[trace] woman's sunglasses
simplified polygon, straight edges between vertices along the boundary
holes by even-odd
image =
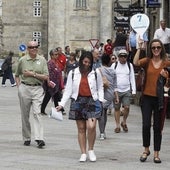
[[[157,50],[161,49],[161,46],[155,46],[151,47],[152,50],[159,49]]]

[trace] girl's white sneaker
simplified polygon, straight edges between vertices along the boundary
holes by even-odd
[[[87,155],[85,154],[81,154],[81,156],[79,160],[81,162],[86,162],[87,158]]]
[[[88,152],[89,158],[91,162],[95,162],[96,160],[96,156],[94,152],[94,150],[89,150]]]

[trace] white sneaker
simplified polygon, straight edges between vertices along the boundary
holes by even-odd
[[[12,84],[11,83],[11,87],[17,86],[16,85],[16,83]]]
[[[107,114],[110,115],[112,114],[112,109],[107,109]]]
[[[2,84],[2,87],[6,87],[6,85],[4,84]]]
[[[85,154],[81,154],[81,156],[79,160],[81,162],[86,162],[87,158],[87,155]]]
[[[89,150],[88,152],[89,158],[91,162],[95,162],[96,160],[96,156],[94,152],[94,150]]]
[[[102,133],[100,135],[100,140],[104,140],[105,139],[105,135],[106,134]]]

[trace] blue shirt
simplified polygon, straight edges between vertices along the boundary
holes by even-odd
[[[131,31],[129,37],[129,43],[131,47],[136,47],[136,33],[133,31]],[[148,41],[148,40],[146,32],[143,34],[143,39],[144,41]]]

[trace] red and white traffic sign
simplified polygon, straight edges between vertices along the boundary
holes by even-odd
[[[90,42],[92,47],[95,48],[97,44],[99,41],[98,39],[91,39],[89,40]]]

